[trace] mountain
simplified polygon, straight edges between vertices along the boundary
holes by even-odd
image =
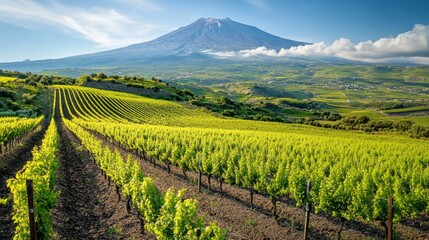
[[[263,31],[255,27],[236,22],[228,18],[223,19],[207,18],[201,18],[196,21],[186,26],[150,41],[112,50],[97,53],[81,55],[58,59],[54,59],[8,63],[0,63],[0,69],[4,69],[24,71],[37,71],[49,69],[70,68],[85,68],[107,66],[118,66],[135,65],[160,62],[195,61],[209,61],[213,58],[205,52],[207,51],[220,52],[228,52],[253,49],[263,46],[269,49],[274,49],[278,50],[306,44],[307,43],[290,40],[278,37]]]
[[[170,33],[148,42],[134,45],[118,50],[121,51],[126,50],[148,52],[152,55],[157,54],[156,51],[164,48],[164,53],[172,53],[180,55],[186,55],[206,50],[221,51],[237,51],[247,49],[252,49],[263,46],[272,49],[280,50],[282,48],[289,48],[293,46],[302,45],[306,43],[281,38],[263,31],[255,27],[236,22],[228,18],[222,19],[206,18],[208,19],[201,18],[187,26],[180,28]]]

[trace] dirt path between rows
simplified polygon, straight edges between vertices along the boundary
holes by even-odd
[[[4,153],[0,156],[0,198],[5,198],[11,195],[9,188],[8,189],[6,185],[6,181],[10,178],[15,177],[16,173],[23,168],[27,161],[32,160],[32,150],[35,146],[39,146],[43,138],[48,125],[48,121],[43,121],[40,126],[36,127],[33,133],[30,134],[22,140],[22,142],[8,152]],[[12,220],[12,202],[10,201],[5,205],[0,205],[0,239],[13,239],[14,230],[15,228],[14,224]]]
[[[62,123],[58,123],[58,127],[61,138],[60,149],[60,165],[57,174],[56,190],[61,192],[56,205],[52,211],[53,229],[55,233],[53,239],[144,239],[152,237],[140,234],[140,223],[136,212],[127,213],[126,206],[124,199],[118,200],[115,188],[113,184],[109,185],[102,175],[97,165],[93,163],[87,151],[80,146],[79,141]]]

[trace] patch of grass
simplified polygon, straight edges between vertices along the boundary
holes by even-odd
[[[289,108],[290,109],[285,109],[281,111],[286,114],[290,117],[308,117],[313,115],[312,113],[297,109]]]
[[[391,118],[375,110],[352,110],[352,111],[345,113],[344,113],[341,115],[348,116],[363,116],[363,115],[367,116],[372,120],[390,120]]]
[[[429,126],[429,116],[414,116],[410,117],[396,117],[392,119],[396,119],[407,120],[413,121],[421,125],[425,126]]]
[[[6,205],[8,203],[9,199],[7,198],[0,198],[0,205]]]
[[[220,204],[219,201],[211,201],[210,204],[211,207],[215,208],[219,207]]]
[[[429,106],[415,106],[417,107],[404,108],[396,109],[386,110],[383,112],[388,113],[409,113],[422,111],[429,110]]]
[[[245,224],[245,225],[250,227],[254,227],[258,224],[257,223],[255,219],[246,219]]]
[[[123,235],[123,228],[121,227],[119,227],[115,225],[114,225],[110,227],[109,226],[108,233],[108,234],[114,237],[119,237]]]

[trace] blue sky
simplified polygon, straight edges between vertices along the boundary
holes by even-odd
[[[391,38],[392,42],[400,34],[409,32],[408,36],[422,33],[419,50],[429,48],[429,13],[429,1],[421,0],[255,0],[102,0],[0,0],[0,62],[56,58],[111,49],[150,40],[190,23],[201,17],[229,18],[242,23],[255,26],[272,34],[291,39],[319,44],[310,49],[315,52],[314,47],[322,48],[324,54],[333,52],[339,39],[344,38],[350,41],[340,46],[355,46],[370,40],[374,43],[381,38]],[[301,54],[309,52],[308,48],[294,49],[291,54]],[[415,24],[421,24],[422,28],[416,28]]]

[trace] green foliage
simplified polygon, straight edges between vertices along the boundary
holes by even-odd
[[[349,130],[359,130],[367,132],[392,131],[391,132],[407,133],[410,137],[415,138],[429,138],[429,127],[422,126],[410,121],[394,121],[374,120],[370,120],[369,116],[363,115],[358,116],[342,117],[340,121],[332,124],[327,124],[321,123],[317,121],[305,119],[300,119],[296,122],[321,127],[338,129]],[[326,113],[322,113],[322,116],[328,116],[328,120],[330,118],[331,114]]]
[[[140,193],[138,192],[133,200],[133,201],[137,206],[140,212],[143,217],[145,222],[150,223],[155,223],[159,216],[161,207],[164,205],[164,198],[158,191],[158,190],[154,184],[153,180],[150,178],[144,178]]]
[[[0,205],[6,205],[8,203],[9,199],[7,198],[0,198]]]
[[[6,144],[11,141],[15,138],[34,128],[39,125],[42,121],[43,120],[43,116],[42,116],[38,118],[31,118],[33,119],[10,117],[0,118],[0,146]]]
[[[97,74],[97,78],[100,79],[105,79],[108,77],[102,72],[101,72]]]
[[[418,138],[429,138],[429,127],[426,127],[418,125],[413,125],[410,130],[409,132],[411,137]]]
[[[81,85],[85,83],[85,82],[89,82],[93,80],[92,79],[90,76],[86,75],[83,75],[79,77],[76,82],[76,85]]]
[[[54,187],[56,178],[56,171],[58,167],[58,157],[59,137],[54,120],[52,119],[44,139],[40,148],[35,147],[32,153],[34,159],[28,162],[21,171],[18,172],[14,178],[7,180],[7,185],[10,189],[13,195],[13,215],[12,219],[16,225],[15,234],[14,239],[29,239],[29,222],[27,202],[26,179],[32,179],[34,192],[36,230],[43,239],[50,239],[52,224],[50,217],[50,210],[55,205],[59,192],[54,191]]]
[[[112,179],[115,184],[123,189],[122,193],[128,198],[132,199],[132,202],[137,208],[142,219],[146,224],[145,226],[147,230],[157,236],[158,239],[208,239],[208,237],[216,239],[225,239],[225,232],[214,224],[204,228],[204,219],[201,217],[197,217],[197,201],[192,199],[183,200],[184,190],[180,190],[176,195],[170,188],[165,195],[158,192],[154,184],[152,179],[144,177],[138,162],[129,157],[125,162],[122,158],[121,154],[117,151],[113,152],[108,148],[103,148],[102,142],[96,139],[89,133],[73,121],[64,119],[65,125],[81,139],[82,143],[93,155],[100,168]]]
[[[188,102],[191,104],[197,106],[203,107],[211,111],[220,113],[224,116],[255,120],[265,121],[280,122],[285,122],[287,116],[281,112],[282,108],[276,106],[276,105],[269,103],[260,106],[256,106],[235,101],[228,98],[223,95],[220,99],[216,100],[209,100],[205,98],[197,98]],[[275,108],[275,110],[272,109]]]
[[[9,89],[1,88],[0,91],[0,98],[6,98],[11,100],[12,101],[16,101],[17,98],[16,93],[15,91]]]

